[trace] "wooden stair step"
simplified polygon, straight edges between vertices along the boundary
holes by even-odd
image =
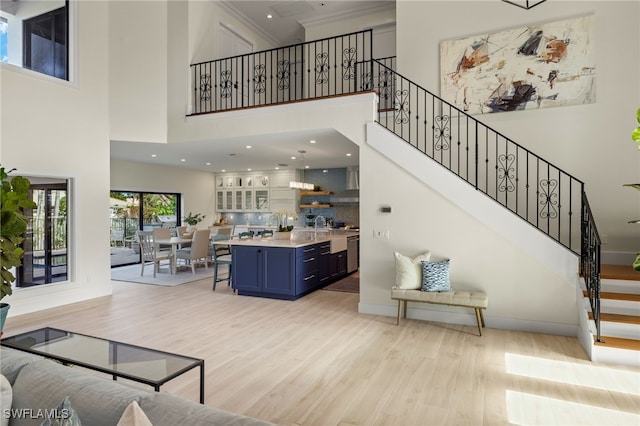
[[[608,313],[600,313],[600,321],[614,322],[640,325],[640,316],[628,315]],[[588,314],[590,320],[593,320],[593,315],[590,311]]]
[[[604,342],[599,342],[595,341],[594,344],[597,346],[609,347],[613,348],[626,349],[631,350],[640,351],[640,340],[629,339],[614,337],[605,336],[601,336],[601,340]]]
[[[623,280],[640,281],[640,271],[635,271],[631,265],[618,265],[602,264],[600,273],[601,279],[612,279]]]
[[[611,292],[600,292],[600,298],[602,299],[615,300],[619,300],[635,302],[640,302],[640,294],[619,293]],[[585,290],[583,290],[584,297],[588,297],[588,292]]]

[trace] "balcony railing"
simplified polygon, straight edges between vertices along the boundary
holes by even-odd
[[[364,62],[371,64],[372,40],[372,31],[368,30],[274,49],[190,65],[193,92],[192,115],[311,99],[354,93],[361,87],[356,78],[356,64]]]

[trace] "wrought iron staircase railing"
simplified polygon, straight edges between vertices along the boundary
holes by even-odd
[[[375,90],[379,96],[377,122],[396,135],[563,246],[581,256],[580,271],[585,280],[596,325],[598,342],[600,338],[600,241],[593,216],[588,204],[583,182],[432,93],[395,72],[395,58],[373,59],[372,31],[368,30],[335,37],[191,65],[193,94],[192,115],[327,97]]]
[[[600,241],[593,216],[588,203],[583,182],[466,113],[457,107],[402,76],[381,62],[372,59],[373,65],[366,64],[358,71],[363,90],[377,90],[380,100],[376,121],[381,125],[471,185],[571,251],[581,256],[581,272],[585,280],[596,325],[597,338],[600,342]]]

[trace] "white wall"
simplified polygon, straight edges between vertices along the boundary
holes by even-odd
[[[173,167],[167,167],[117,160],[111,160],[111,189],[117,191],[140,191],[178,193],[182,194],[182,212],[183,216],[189,212],[206,214],[203,224],[212,225],[215,219],[215,181],[213,173],[192,170]]]
[[[4,64],[0,68],[0,162],[8,168],[17,168],[20,174],[69,178],[73,179],[70,203],[71,228],[70,233],[70,282],[14,290],[13,295],[2,300],[11,304],[11,316],[110,294],[108,198],[109,184],[109,144],[107,55],[108,49],[107,2],[83,2],[75,4],[79,17],[78,71],[77,80],[70,83]]]
[[[640,181],[640,155],[629,137],[635,125],[635,112],[640,104],[640,31],[637,24],[640,13],[640,3],[633,1],[550,1],[527,11],[500,1],[417,1],[397,0],[397,29],[398,68],[401,74],[435,93],[439,94],[439,45],[441,41],[534,23],[559,20],[589,14],[595,15],[596,104],[482,115],[480,119],[586,183],[586,190],[594,211],[599,231],[609,242],[603,246],[603,251],[634,253],[640,248],[640,227],[629,225],[628,221],[640,215],[640,195],[628,188],[623,188],[622,184]]]
[[[434,259],[451,258],[451,280],[454,289],[485,291],[490,301],[485,316],[488,327],[515,329],[556,334],[575,335],[577,322],[576,297],[578,261],[576,256],[453,174],[377,124],[367,126],[367,146],[360,149],[361,202],[360,210],[364,225],[361,237],[361,287],[360,312],[378,314],[395,315],[397,306],[390,299],[390,288],[395,282],[394,250],[411,257],[430,250]],[[446,322],[464,322],[475,325],[474,311],[463,308],[442,308],[416,303],[409,308],[409,317]],[[390,239],[373,239],[373,230],[389,231]],[[391,213],[379,213],[382,205],[391,206]]]
[[[167,1],[110,1],[108,9],[109,37],[109,59],[108,68],[110,99],[110,139],[115,140],[125,140],[145,142],[167,142],[167,101],[168,79],[167,63],[168,23],[168,8]]]
[[[332,37],[353,32],[362,31],[377,26],[391,25],[395,23],[395,9],[383,7],[379,10],[376,10],[366,15],[354,16],[347,15],[343,17],[336,17],[329,20],[317,21],[310,21],[302,23],[305,29],[305,41],[311,41],[321,39],[327,37]]]

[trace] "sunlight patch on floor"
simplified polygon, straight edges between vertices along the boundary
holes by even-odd
[[[505,358],[506,371],[511,374],[523,376],[542,380],[546,380],[568,384],[640,396],[640,373],[593,365],[587,365],[547,359],[525,355],[506,353]]]
[[[598,425],[640,425],[640,415],[603,408],[531,394],[508,390],[506,396],[508,420],[511,424],[524,425]]]

